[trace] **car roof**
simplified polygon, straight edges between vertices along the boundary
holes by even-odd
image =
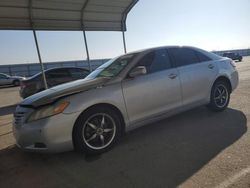
[[[154,50],[166,48],[178,48],[182,46],[158,46],[160,47],[155,47],[147,48],[139,50],[138,50],[131,52],[130,52],[126,54],[140,53],[146,51]]]
[[[125,54],[126,55],[137,53],[145,53],[156,50],[161,49],[176,48],[186,48],[201,52],[202,53],[206,55],[212,59],[214,60],[221,59],[222,57],[215,54],[199,48],[192,46],[188,46],[182,45],[184,46],[171,45],[167,45],[169,46],[164,46],[149,48],[136,51]]]
[[[189,46],[183,45],[184,46],[173,45],[169,45],[167,46],[163,46],[148,48],[143,49],[134,51],[132,52],[127,53],[126,55],[137,53],[145,52],[148,51],[161,49],[174,48],[187,48],[195,50],[203,50],[201,49],[193,46]]]
[[[80,67],[66,66],[68,67],[58,67],[46,69],[45,72],[53,70],[67,69],[73,69],[71,68],[78,69],[87,70],[88,72],[88,69]]]

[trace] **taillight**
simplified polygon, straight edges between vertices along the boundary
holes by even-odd
[[[232,67],[236,68],[236,64],[233,60],[229,60]]]

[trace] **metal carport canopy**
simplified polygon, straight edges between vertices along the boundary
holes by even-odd
[[[123,31],[123,38],[124,50],[126,54],[125,32],[126,30],[126,19],[128,13],[139,0],[0,0],[0,30],[32,30],[33,33],[40,65],[45,89],[48,88],[40,51],[36,34],[36,30],[45,30],[52,31],[59,30],[76,31],[80,30],[83,31],[84,40],[89,68],[91,72],[91,67],[87,42],[85,31]]]
[[[126,31],[126,18],[128,13],[138,0],[0,0],[0,29],[21,30],[29,30],[33,29],[38,30],[82,30],[84,26],[85,31]]]

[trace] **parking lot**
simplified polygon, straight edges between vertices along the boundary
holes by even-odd
[[[248,128],[250,127],[250,56],[244,58],[242,62],[237,63],[237,68],[240,75],[240,83],[237,89],[231,96],[231,101],[228,109],[223,112],[217,113],[211,112],[205,107],[200,107],[147,126],[138,129],[126,134],[116,146],[111,151],[99,156],[86,156],[73,152],[69,152],[58,154],[48,154],[28,153],[22,151],[16,147],[11,128],[12,116],[15,106],[21,99],[18,94],[19,87],[4,87],[0,88],[0,187],[6,187],[10,188],[15,187],[34,187],[38,188],[43,187],[109,187],[120,187],[183,187],[187,188],[194,187],[216,187],[220,188],[229,187],[246,187],[250,188],[250,136]]]

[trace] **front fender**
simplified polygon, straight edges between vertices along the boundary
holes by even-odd
[[[65,109],[64,113],[68,114],[69,113],[79,113],[79,115],[88,108],[95,105],[100,104],[109,104],[115,106],[120,111],[123,116],[125,124],[129,124],[129,121],[127,113],[120,83],[115,83],[117,84],[113,84],[93,89],[69,96],[63,99],[63,100],[71,102],[70,103],[70,105]]]

